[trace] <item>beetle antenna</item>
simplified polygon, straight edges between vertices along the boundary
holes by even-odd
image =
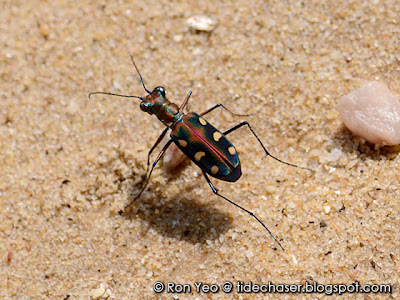
[[[133,59],[133,57],[134,56],[130,55],[131,60],[140,78],[142,84],[144,88],[147,93],[151,94],[151,93],[145,86],[144,81],[140,72]]]
[[[89,94],[89,100],[91,96],[95,94],[101,94],[115,96],[129,98],[137,98],[143,101],[144,101],[144,98],[142,97],[130,95],[125,95],[112,93],[106,92],[93,92]]]

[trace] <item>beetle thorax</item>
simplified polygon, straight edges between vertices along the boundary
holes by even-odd
[[[177,105],[169,101],[164,94],[160,92],[161,87],[158,87],[141,102],[140,105],[141,110],[150,114],[150,115],[155,114],[159,120],[167,126],[170,127],[180,118],[182,114],[181,114]]]

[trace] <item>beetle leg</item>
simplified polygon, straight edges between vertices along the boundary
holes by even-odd
[[[267,156],[269,156],[278,161],[287,165],[295,167],[302,169],[306,169],[307,170],[312,171],[314,170],[304,167],[300,166],[290,163],[283,161],[276,157],[270,154],[266,148],[263,144],[260,139],[247,121],[244,121],[242,122],[228,130],[223,133],[225,135],[227,135],[232,132],[240,128],[241,127],[246,125],[251,132],[260,144],[265,152]]]
[[[138,195],[126,206],[129,206],[140,197],[143,192],[146,188],[148,184],[152,173],[154,169],[158,162],[161,158],[167,149],[171,144],[173,140],[171,139],[170,139],[159,153],[157,158],[152,165],[151,169],[148,175],[145,183]]]
[[[285,249],[283,247],[274,235],[259,218],[250,211],[237,204],[225,197],[218,193],[217,189],[214,186],[207,175],[207,173],[202,169],[203,174],[211,189],[212,189],[213,193],[237,207],[246,212],[258,221],[268,232],[283,250]]]
[[[219,107],[221,107],[233,115],[237,116],[241,116],[241,117],[254,115],[254,113],[252,114],[240,114],[234,113],[223,105],[224,104],[219,103],[201,113],[200,112],[200,116],[207,114],[212,111]]]
[[[154,150],[162,140],[165,136],[169,128],[167,126],[162,132],[155,143],[149,151],[148,154],[147,163],[146,174],[148,173],[150,162],[150,157],[152,153]]]
[[[190,91],[186,97],[183,102],[180,106],[179,111],[182,112],[182,111],[188,102],[189,99],[192,93],[192,91]]]

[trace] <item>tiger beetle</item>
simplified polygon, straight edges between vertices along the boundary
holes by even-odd
[[[149,91],[146,87],[141,74],[131,55],[131,60],[140,78],[143,88],[149,94],[145,97],[118,94],[105,92],[94,92],[89,94],[89,98],[95,94],[101,94],[129,98],[136,98],[141,100],[140,105],[141,110],[151,115],[155,115],[166,127],[148,153],[147,166],[146,174],[148,173],[147,177],[145,182],[139,193],[128,206],[138,199],[146,188],[152,173],[155,167],[169,146],[174,142],[180,150],[196,164],[201,170],[205,178],[213,193],[249,214],[259,222],[268,232],[280,247],[284,250],[284,248],[275,236],[261,220],[250,211],[232,201],[219,193],[210,180],[209,176],[225,181],[232,182],[236,182],[241,176],[241,166],[235,146],[225,137],[232,132],[244,126],[248,128],[263,149],[266,155],[271,157],[276,160],[287,165],[303,169],[312,170],[310,169],[286,162],[270,154],[248,122],[244,121],[229,129],[223,132],[220,131],[210,124],[203,116],[220,107],[232,114],[238,116],[243,116],[232,112],[221,104],[217,104],[199,114],[192,112],[185,114],[183,111],[192,93],[191,90],[179,107],[167,99],[165,87],[159,86],[155,87],[153,91]],[[149,174],[148,172],[151,154],[165,136],[169,129],[171,130],[170,138],[158,155],[151,168]]]

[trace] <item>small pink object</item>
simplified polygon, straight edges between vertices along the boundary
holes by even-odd
[[[168,172],[173,172],[180,164],[184,162],[187,157],[173,142],[169,147],[164,154],[163,159],[163,166],[166,170]]]
[[[400,144],[400,101],[394,97],[388,88],[384,83],[378,81],[374,81],[366,84],[360,88],[342,97],[338,102],[337,109],[347,128],[356,135],[371,143],[381,145],[395,145]]]

